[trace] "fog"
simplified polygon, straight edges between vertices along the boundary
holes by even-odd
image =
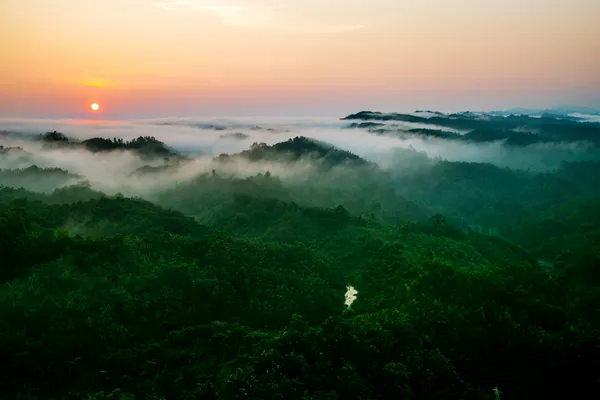
[[[569,116],[577,118],[585,122],[591,122],[596,123],[600,122],[600,115],[593,115],[578,113],[571,113],[573,114],[569,114]]]
[[[419,136],[398,137],[391,135],[375,135],[363,129],[346,129],[351,122],[327,118],[171,118],[124,121],[109,121],[9,119],[0,119],[0,145],[7,147],[21,146],[27,153],[4,154],[0,159],[0,169],[25,168],[32,165],[46,168],[57,167],[87,178],[94,188],[109,193],[121,192],[127,195],[147,196],[156,190],[170,187],[204,173],[210,173],[215,166],[213,157],[224,153],[230,154],[246,150],[255,142],[263,142],[270,145],[298,136],[310,137],[349,151],[378,164],[382,169],[397,172],[410,171],[425,165],[426,159],[457,161],[490,162],[498,166],[543,171],[554,169],[562,162],[589,159],[600,159],[596,150],[586,143],[553,144],[539,144],[522,147],[510,147],[499,141],[477,144]],[[147,161],[128,151],[93,153],[80,149],[42,149],[42,143],[23,139],[13,133],[22,133],[32,138],[41,133],[57,130],[70,138],[82,140],[94,137],[131,139],[141,136],[152,136],[185,155],[190,156],[190,160],[152,174],[132,174],[138,169],[145,166],[158,167],[170,164],[161,159]],[[219,174],[249,176],[268,171],[283,179],[303,180],[315,173],[314,166],[306,160],[291,165],[273,162],[249,162],[242,159],[235,159],[228,163],[218,165]],[[400,123],[393,124],[410,130],[416,126],[433,128],[429,125]],[[427,155],[420,158],[411,153]]]

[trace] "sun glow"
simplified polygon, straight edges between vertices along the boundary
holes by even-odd
[[[90,106],[91,110],[94,111],[98,111],[100,107],[99,106],[97,103],[92,103]]]

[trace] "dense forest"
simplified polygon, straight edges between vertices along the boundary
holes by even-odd
[[[600,163],[592,160],[562,162],[546,172],[507,168],[490,163],[449,161],[411,150],[398,151],[387,167],[321,141],[301,136],[270,145],[258,142],[241,152],[199,159],[182,156],[152,136],[131,140],[98,138],[76,141],[56,131],[0,146],[0,399],[86,399],[90,400],[173,399],[583,399],[600,390]],[[92,164],[103,156],[129,153],[140,162],[105,181],[61,166],[39,167],[74,150]],[[395,121],[411,117],[362,112],[347,119]],[[464,126],[466,116],[437,117],[437,124]],[[549,116],[533,122],[558,133]],[[599,127],[589,123],[578,131],[583,137]],[[357,123],[352,129],[382,129],[379,125]],[[496,127],[503,131],[514,121],[509,117]],[[234,132],[238,141],[251,134]],[[579,123],[565,118],[562,127]],[[541,141],[513,144],[526,147]],[[437,134],[421,130],[411,134]]]

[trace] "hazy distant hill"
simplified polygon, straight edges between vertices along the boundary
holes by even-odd
[[[543,111],[540,115],[527,115],[519,113],[507,113],[502,114],[465,112],[449,114],[427,111],[427,117],[396,113],[385,113],[370,111],[362,111],[346,116],[342,120],[365,121],[351,123],[348,128],[368,129],[372,133],[380,135],[397,135],[404,136],[409,135],[426,136],[471,142],[490,142],[502,140],[509,146],[525,146],[536,143],[557,142],[577,142],[584,141],[600,145],[600,123],[587,122],[583,123],[579,118],[569,116],[565,114],[576,109],[557,109]],[[410,128],[402,126],[402,122],[423,124],[423,128]],[[456,130],[454,133],[441,130],[440,127]],[[579,113],[586,110],[579,108]],[[550,111],[563,114],[552,114]]]
[[[241,132],[230,132],[232,133],[228,133],[220,135],[220,138],[222,139],[226,139],[243,140],[248,139],[251,137],[249,135]]]
[[[408,114],[394,113],[385,113],[370,111],[362,111],[352,114],[340,119],[345,120],[357,120],[370,121],[374,120],[379,121],[396,121],[413,122],[417,123],[420,122],[427,123],[428,119],[423,117]]]
[[[512,115],[517,114],[534,116],[546,114],[549,114],[561,116],[566,116],[578,113],[587,115],[600,116],[600,110],[588,107],[565,105],[546,109],[514,108],[501,111],[492,111],[488,114],[499,115]]]
[[[50,192],[59,187],[83,181],[83,177],[60,168],[41,168],[35,165],[26,168],[18,169],[0,169],[0,185],[8,186],[18,188],[22,188],[42,192]]]
[[[21,147],[6,147],[2,145],[0,145],[0,155],[16,155],[25,156],[30,154]]]

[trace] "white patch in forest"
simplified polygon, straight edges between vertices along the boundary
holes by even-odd
[[[347,290],[345,294],[345,306],[350,307],[351,305],[356,299],[358,292],[353,286],[347,286]]]

